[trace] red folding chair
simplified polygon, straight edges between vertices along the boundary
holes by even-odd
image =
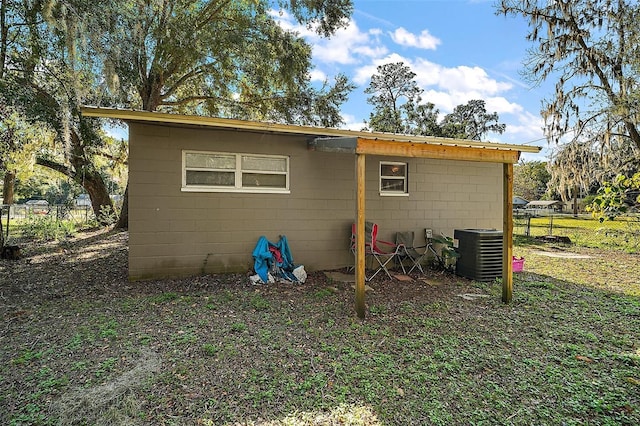
[[[387,265],[394,261],[401,251],[403,247],[403,245],[377,239],[378,231],[378,225],[371,222],[365,222],[365,258],[371,258],[375,259],[374,272],[370,277],[365,276],[366,281],[372,280],[379,272],[384,271],[391,280],[392,277],[389,272]],[[356,224],[352,224],[350,244],[350,249],[354,256],[356,256]],[[381,249],[380,245],[385,246],[392,251],[385,251]]]

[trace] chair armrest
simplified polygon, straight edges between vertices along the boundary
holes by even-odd
[[[396,254],[400,251],[399,250],[406,248],[404,244],[398,244],[386,241],[381,240],[377,240],[377,243],[383,244],[390,247],[394,249],[394,251],[393,252],[389,252],[389,254]]]

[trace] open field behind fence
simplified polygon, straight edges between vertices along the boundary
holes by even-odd
[[[514,235],[536,237],[567,237],[576,246],[608,249],[625,251],[631,253],[640,253],[640,217],[636,216],[622,217],[612,221],[601,222],[587,215],[576,217],[568,215],[531,216],[514,214]]]

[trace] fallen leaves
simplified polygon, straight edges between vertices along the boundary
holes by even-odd
[[[631,384],[638,386],[640,386],[640,379],[632,377],[626,377],[626,381]]]

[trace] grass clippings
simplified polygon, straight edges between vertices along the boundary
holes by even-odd
[[[103,384],[87,388],[81,387],[75,390],[69,389],[54,405],[54,412],[58,411],[56,424],[65,425],[91,424],[96,425],[130,425],[143,424],[138,416],[142,409],[142,402],[135,390],[142,390],[152,377],[160,371],[161,363],[158,354],[143,347],[139,358],[131,369]]]
[[[367,295],[367,318],[359,321],[354,312],[354,291],[350,284],[332,280],[322,273],[310,273],[305,285],[277,284],[252,287],[247,275],[210,275],[184,279],[132,282],[127,281],[127,233],[99,233],[43,248],[25,247],[22,261],[0,261],[0,316],[0,425],[99,424],[218,425],[459,425],[476,424],[527,425],[640,424],[640,263],[637,255],[588,249],[589,259],[561,259],[535,255],[538,246],[516,247],[514,254],[526,256],[525,271],[515,275],[513,303],[502,304],[500,282],[480,283],[437,272],[429,272],[426,281],[374,280]]]

